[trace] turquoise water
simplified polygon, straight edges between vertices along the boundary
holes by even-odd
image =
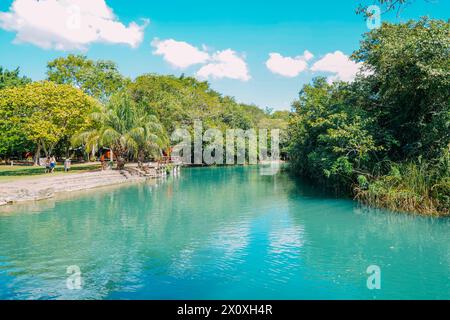
[[[349,200],[330,197],[307,184],[291,179],[285,174],[262,176],[258,167],[234,168],[184,169],[180,175],[163,181],[98,190],[74,195],[70,198],[45,201],[1,209],[0,214],[0,299],[439,299],[450,299],[450,221],[446,219],[433,219],[364,208]],[[69,290],[66,284],[67,266],[78,265],[82,274],[82,290]],[[368,290],[366,270],[372,264],[381,268],[381,290]]]

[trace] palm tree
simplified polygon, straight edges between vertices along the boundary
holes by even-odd
[[[161,156],[161,150],[168,145],[168,139],[164,129],[160,123],[156,116],[147,114],[144,110],[138,108],[131,99],[126,92],[121,92],[112,97],[108,105],[98,112],[92,113],[92,119],[96,126],[75,136],[71,143],[78,145],[83,144],[87,152],[95,152],[99,146],[110,147],[111,151],[116,157],[118,169],[123,170],[127,159],[138,159],[140,164],[146,155],[157,157]]]

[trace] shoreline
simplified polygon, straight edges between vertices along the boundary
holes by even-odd
[[[39,201],[53,198],[61,194],[123,184],[128,183],[142,182],[153,178],[135,174],[127,168],[121,171],[117,170],[111,170],[97,171],[78,173],[73,173],[66,175],[51,176],[51,174],[40,177],[25,178],[15,181],[0,183],[0,206],[4,206],[33,201]]]
[[[107,187],[112,187],[127,184],[139,183],[161,178],[167,174],[160,170],[155,170],[151,172],[139,169],[136,164],[129,164],[124,170],[99,170],[76,173],[72,172],[67,174],[54,175],[50,174],[37,176],[22,177],[16,180],[3,182],[0,181],[0,208],[13,205],[46,200],[65,196],[75,192],[80,192]],[[441,213],[437,211],[432,214],[425,214],[417,210],[412,211],[395,209],[382,204],[374,205],[354,196],[350,198],[362,205],[375,209],[389,210],[395,213],[405,214],[424,217],[450,218],[450,215]],[[276,164],[279,165],[286,163],[285,161],[265,161],[258,164],[264,166]],[[186,167],[197,167],[195,165]]]
[[[61,174],[57,175],[48,174],[44,175],[23,177],[10,181],[0,182],[0,207],[38,201],[52,199],[67,193],[80,192],[105,187],[116,186],[124,184],[144,182],[150,180],[154,180],[166,176],[165,170],[155,170],[151,171],[139,169],[136,164],[129,164],[124,170],[98,170],[86,172]],[[265,162],[259,164],[266,165],[274,162]],[[176,165],[177,171],[180,165]]]

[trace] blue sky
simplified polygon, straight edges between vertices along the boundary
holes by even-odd
[[[46,64],[49,60],[71,53],[82,53],[93,59],[109,59],[115,61],[123,74],[130,77],[149,72],[179,75],[183,73],[209,80],[213,88],[225,94],[233,96],[239,101],[277,109],[289,109],[291,102],[296,98],[301,86],[317,75],[326,75],[333,79],[350,79],[357,65],[345,59],[357,48],[362,34],[369,31],[363,18],[355,14],[356,1],[298,1],[288,0],[244,1],[230,0],[226,1],[138,0],[60,0],[64,6],[68,6],[69,14],[73,14],[71,5],[81,3],[81,24],[92,24],[99,29],[98,34],[66,33],[56,17],[60,17],[57,4],[47,7],[31,7],[32,2],[37,6],[57,0],[1,0],[0,5],[0,65],[10,68],[21,67],[23,73],[36,80],[45,79]],[[426,15],[437,18],[448,19],[450,1],[438,0],[431,2],[417,0],[405,9],[399,18],[392,14],[382,16],[382,20],[397,22]],[[113,9],[114,15],[108,16],[107,8]],[[14,1],[17,8],[11,8]]]

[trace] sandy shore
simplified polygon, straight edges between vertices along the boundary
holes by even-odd
[[[45,176],[22,179],[16,181],[0,183],[0,206],[28,201],[34,201],[52,198],[56,195],[69,192],[86,190],[101,187],[133,182],[143,181],[147,178],[140,176],[131,174],[127,171],[107,170],[101,171],[53,176],[50,174]]]

